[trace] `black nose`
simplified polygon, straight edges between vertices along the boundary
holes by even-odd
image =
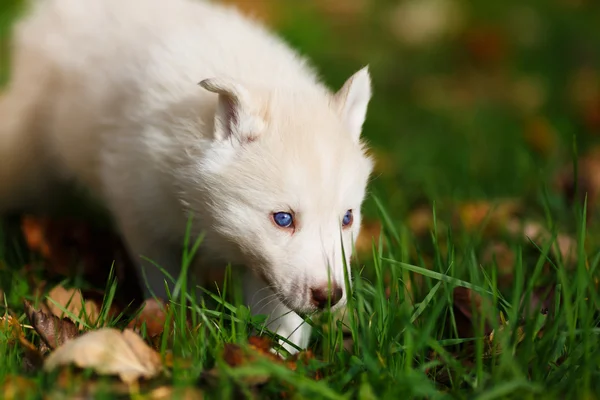
[[[343,289],[336,284],[331,284],[331,292],[328,284],[320,286],[311,289],[311,300],[314,305],[321,310],[326,308],[328,305],[332,306],[338,303],[341,299],[343,295]]]

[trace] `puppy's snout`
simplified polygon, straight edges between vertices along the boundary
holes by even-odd
[[[327,284],[322,285],[311,289],[311,301],[313,305],[320,309],[325,309],[328,305],[333,306],[338,303],[341,299],[343,295],[343,289],[338,285],[332,282],[331,287]]]

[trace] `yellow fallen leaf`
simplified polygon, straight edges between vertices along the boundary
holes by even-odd
[[[79,289],[67,289],[59,284],[52,289],[48,295],[49,299],[47,302],[49,308],[53,314],[60,318],[67,317],[77,324],[80,330],[85,328],[83,321],[93,325],[97,322],[100,312],[99,306],[94,301],[85,301],[82,294]]]
[[[122,331],[112,328],[103,328],[98,330],[88,332],[75,339],[69,341],[62,346],[58,348],[47,357],[44,363],[44,369],[48,371],[60,366],[73,364],[81,368],[91,368],[97,373],[103,375],[118,375],[123,382],[130,384],[141,378],[149,379],[159,374],[162,369],[160,355],[145,343],[142,338],[130,329]]]
[[[204,397],[203,393],[198,389],[193,387],[176,388],[163,386],[153,390],[153,391],[149,393],[148,398],[150,400],[164,400],[171,399],[175,398],[185,400],[202,400]]]

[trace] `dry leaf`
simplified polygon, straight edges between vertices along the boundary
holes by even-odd
[[[49,298],[47,302],[50,312],[60,318],[67,317],[73,320],[77,324],[77,318],[71,318],[71,315],[80,319],[83,323],[79,323],[79,329],[85,328],[84,321],[93,326],[96,324],[100,313],[100,307],[94,301],[88,300],[84,300],[82,293],[79,289],[65,289],[62,285],[57,285],[52,289],[48,295]],[[67,310],[66,314],[63,309]],[[58,307],[57,304],[63,307]]]
[[[231,367],[238,367],[255,361],[260,358],[267,359],[274,363],[283,365],[293,371],[297,369],[298,362],[302,362],[305,366],[315,356],[309,351],[303,351],[296,354],[285,360],[272,352],[273,342],[267,337],[263,337],[254,336],[249,338],[247,349],[234,343],[225,343],[222,355],[224,361]],[[269,376],[256,374],[258,375],[243,378],[247,385],[254,386],[259,386],[264,384],[269,380]],[[219,375],[218,370],[214,368],[203,373],[203,378],[209,382],[214,382]],[[321,376],[318,370],[313,378],[320,380]]]
[[[129,323],[128,328],[138,331],[144,323],[146,326],[146,332],[149,337],[152,338],[162,334],[166,320],[168,304],[151,299],[147,299],[142,306],[143,308],[141,312],[136,317],[136,318]]]
[[[21,223],[21,229],[28,247],[30,250],[39,252],[43,257],[48,258],[51,253],[49,244],[45,240],[45,220],[40,220],[31,216],[23,216]]]
[[[503,350],[499,341],[494,340],[496,335],[495,331],[492,330],[490,334],[486,338],[485,343],[485,347],[483,355],[484,358],[489,358],[495,355],[501,354]],[[510,327],[509,321],[506,320],[503,313],[500,313],[500,325],[498,331],[501,332]],[[522,327],[518,325],[516,336],[517,343],[522,342],[525,337],[525,333]]]
[[[105,228],[94,227],[86,221],[66,218],[62,219],[54,219],[29,215],[21,217],[21,228],[28,247],[31,251],[41,254],[44,260],[45,272],[50,275],[55,275],[71,277],[76,274],[80,274],[89,281],[102,285],[106,284],[111,265],[115,265],[115,273],[122,291],[116,294],[125,296],[124,303],[128,304],[135,299],[141,298],[141,291],[133,264],[120,237],[114,232]]]
[[[175,388],[171,387],[164,386],[155,389],[150,392],[145,398],[149,400],[168,400],[172,399],[187,400],[202,400],[204,397],[203,392],[196,388],[192,387]]]
[[[80,368],[92,368],[97,374],[108,375],[118,375],[123,382],[130,384],[141,378],[149,379],[158,375],[162,369],[160,355],[146,344],[143,339],[130,329],[121,331],[111,328],[103,328],[98,330],[88,332],[73,340],[69,341],[49,355],[44,364],[45,370],[51,370],[57,367],[72,364]]]
[[[43,363],[41,351],[37,349],[33,343],[26,339],[23,333],[23,328],[26,327],[32,329],[33,327],[20,324],[18,319],[6,313],[1,319],[2,328],[6,328],[4,334],[10,344],[17,342],[19,343],[24,351],[23,368],[26,372],[37,370]]]
[[[24,302],[25,311],[30,322],[33,327],[40,336],[43,341],[50,349],[54,349],[63,345],[68,341],[73,339],[79,335],[79,331],[72,321],[66,318],[60,319],[54,315],[50,315],[38,310],[35,310],[31,303],[26,300]],[[43,347],[40,352],[45,353],[48,349]]]
[[[231,343],[225,343],[223,351],[223,359],[229,366],[234,367],[240,366],[248,362],[255,361],[257,356],[266,355],[260,351],[253,351],[249,352],[244,350],[241,346]],[[269,376],[257,374],[253,376],[244,378],[245,383],[252,386],[257,386],[265,384],[269,380]],[[214,369],[208,372],[214,377],[218,375],[218,371]],[[270,357],[279,358],[271,353],[267,353],[267,357]],[[277,360],[272,358],[274,362]]]
[[[462,287],[456,287],[453,291],[453,304],[457,312],[455,312],[457,328],[460,337],[473,337],[475,334],[473,323],[479,323],[473,319],[473,310],[478,318],[484,317],[485,319],[484,332],[487,334],[492,331],[489,323],[489,318],[485,318],[485,315],[486,310],[494,311],[493,305],[490,299],[485,299],[486,305],[482,296],[482,295],[470,289]],[[461,319],[457,314],[463,314]]]

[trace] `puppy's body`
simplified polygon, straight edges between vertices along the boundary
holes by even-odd
[[[318,79],[308,64],[276,37],[235,10],[196,0],[42,0],[15,26],[11,81],[0,97],[0,212],[24,205],[38,208],[57,196],[58,184],[73,183],[88,190],[113,216],[133,256],[146,256],[176,276],[181,263],[181,248],[188,218],[192,212],[195,233],[206,233],[201,252],[204,261],[245,265],[252,273],[246,279],[246,296],[254,312],[271,314],[271,328],[302,347],[307,344],[308,328],[297,329],[303,320],[288,311],[311,312],[320,308],[316,290],[330,282],[343,288],[343,263],[348,260],[360,226],[360,210],[372,165],[359,139],[371,92],[367,69],[356,72],[336,94],[329,91]],[[155,268],[145,268],[150,293],[165,297],[164,276]],[[284,212],[294,220],[289,226],[278,225],[275,214]],[[338,306],[345,304],[345,295],[338,299]],[[342,244],[347,256],[343,261]]]

